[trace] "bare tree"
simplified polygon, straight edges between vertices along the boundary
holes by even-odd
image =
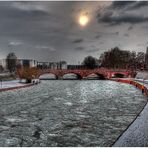
[[[91,56],[87,56],[86,58],[85,56],[83,63],[82,61],[82,66],[83,64],[86,68],[90,69],[93,69],[97,67],[98,63],[97,64],[97,59]]]
[[[101,65],[102,67],[113,68],[134,69],[140,69],[144,68],[145,58],[145,53],[141,52],[137,53],[133,51],[133,52],[125,50],[122,50],[117,47],[115,47],[108,51],[103,53],[100,57],[99,60],[101,63]]]

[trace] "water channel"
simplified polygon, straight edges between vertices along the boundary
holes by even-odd
[[[111,81],[99,80],[49,80],[47,81],[43,81],[38,85],[18,90],[9,91],[0,93],[0,146],[110,146],[125,129],[130,124],[146,103],[146,96],[141,93],[141,91],[130,85]]]

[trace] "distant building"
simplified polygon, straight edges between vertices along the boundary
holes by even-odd
[[[37,68],[43,69],[47,69],[50,68],[50,63],[48,62],[37,62]]]
[[[32,59],[18,59],[18,64],[19,64],[23,67],[29,67],[29,68],[33,67],[37,67],[37,61]]]
[[[148,46],[146,50],[145,61],[145,67],[147,71],[148,69]]]
[[[67,69],[67,63],[65,61],[61,61],[59,62],[37,62],[37,67],[41,69]]]
[[[29,68],[33,67],[37,67],[37,61],[32,59],[17,59],[17,66],[24,67],[29,67]],[[0,66],[3,70],[4,71],[8,71],[7,64],[7,60],[5,59],[0,59]]]
[[[22,67],[29,67],[27,68],[37,67],[41,69],[67,69],[67,65],[66,61],[54,62],[39,62],[35,60],[31,59],[17,59],[16,66],[17,64],[17,68]],[[7,68],[7,60],[5,59],[0,59],[0,68],[5,70],[5,71],[9,70]]]
[[[67,69],[67,65],[66,61],[59,61],[61,62],[57,62],[57,68],[60,69]]]

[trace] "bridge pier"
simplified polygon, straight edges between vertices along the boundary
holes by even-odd
[[[27,84],[28,83],[31,83],[32,79],[30,78],[29,80],[29,78],[25,80]]]
[[[58,76],[57,79],[58,80],[63,80],[63,77],[62,76]]]

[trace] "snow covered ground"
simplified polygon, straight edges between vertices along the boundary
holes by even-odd
[[[143,110],[140,114],[136,119],[123,134],[115,143],[113,146],[114,147],[148,147],[148,103],[147,103]],[[144,84],[144,86],[148,88],[148,80],[138,79],[134,79],[139,83]]]
[[[144,109],[135,121],[131,125],[116,142],[113,146],[116,147],[147,147],[148,145],[148,104],[147,104]]]
[[[21,84],[20,81],[21,80],[12,80],[10,81],[0,81],[0,89],[7,88],[17,87],[26,85],[27,84],[23,83],[24,82],[23,80]]]

